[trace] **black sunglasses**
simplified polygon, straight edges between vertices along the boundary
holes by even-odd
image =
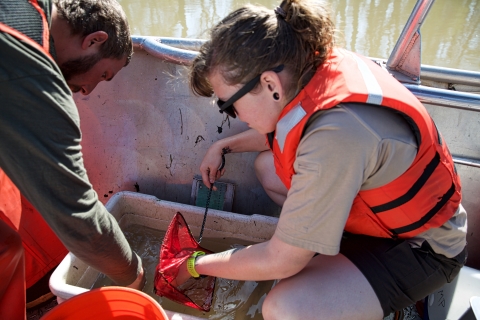
[[[261,73],[254,78],[248,82],[240,89],[230,98],[226,101],[219,99],[217,100],[217,104],[220,110],[218,111],[221,113],[225,113],[232,118],[236,118],[236,112],[233,104],[242,97],[249,92],[256,86],[260,79]],[[277,73],[282,71],[285,65],[280,65],[271,70]]]

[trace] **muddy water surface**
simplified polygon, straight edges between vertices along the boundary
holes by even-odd
[[[224,319],[228,320],[239,319],[264,319],[261,315],[261,306],[266,295],[274,285],[274,281],[257,282],[249,281],[239,281],[217,278],[216,281],[212,307],[209,313],[186,307],[162,297],[156,296],[153,290],[153,284],[156,266],[158,264],[160,248],[165,232],[138,225],[131,225],[126,228],[125,233],[127,239],[135,252],[141,256],[146,272],[147,278],[147,282],[143,291],[148,294],[161,304],[164,309],[178,312],[208,319]],[[241,240],[231,239],[202,238],[202,246],[214,252],[220,252],[238,246],[244,246],[252,244]],[[103,286],[113,285],[111,280],[101,274],[95,283],[92,288],[97,288]]]

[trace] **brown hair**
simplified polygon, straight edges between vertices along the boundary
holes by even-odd
[[[207,77],[212,71],[218,68],[229,85],[245,83],[259,74],[283,64],[286,70],[291,76],[292,82],[285,85],[286,94],[288,98],[292,98],[310,80],[317,68],[325,62],[334,44],[334,26],[325,4],[308,0],[284,0],[276,10],[269,10],[263,7],[248,5],[232,12],[212,29],[210,33],[211,39],[203,44],[190,69],[190,87],[195,94],[208,97],[212,95],[213,91]]]
[[[126,16],[122,8],[118,2],[114,0],[54,0],[54,3],[61,18],[67,21],[71,28],[72,35],[80,35],[85,36],[97,31],[103,31],[108,34],[108,38],[101,46],[100,54],[102,58],[108,58],[121,59],[126,57],[128,65],[133,53],[133,46],[128,23]]]

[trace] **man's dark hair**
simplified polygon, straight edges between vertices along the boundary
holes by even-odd
[[[102,45],[100,51],[101,58],[113,58],[118,59],[127,58],[126,64],[128,64],[133,53],[133,45],[126,16],[120,4],[115,0],[53,0],[58,13],[61,18],[67,21],[71,28],[72,35],[77,35],[86,36],[97,31],[103,31],[108,34],[108,38]]]

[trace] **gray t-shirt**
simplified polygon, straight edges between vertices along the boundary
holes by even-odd
[[[295,173],[292,178],[292,183],[281,213],[275,235],[285,242],[305,249],[328,255],[335,255],[339,253],[341,239],[353,200],[360,190],[367,190],[385,185],[401,175],[411,164],[416,156],[417,144],[414,134],[403,117],[394,111],[381,107],[362,104],[343,104],[329,110],[319,112],[310,119],[299,145],[294,165]],[[435,251],[448,257],[453,257],[462,251],[466,244],[466,213],[461,205],[454,216],[440,228],[431,229],[410,240],[411,246],[419,246],[426,239]]]
[[[141,269],[141,260],[131,249],[113,216],[109,214],[98,198],[89,181],[83,162],[81,147],[81,135],[79,114],[68,87],[57,65],[42,52],[8,34],[0,33],[0,167],[39,212],[68,249],[85,262],[107,275],[120,285],[126,285],[132,283]]]

